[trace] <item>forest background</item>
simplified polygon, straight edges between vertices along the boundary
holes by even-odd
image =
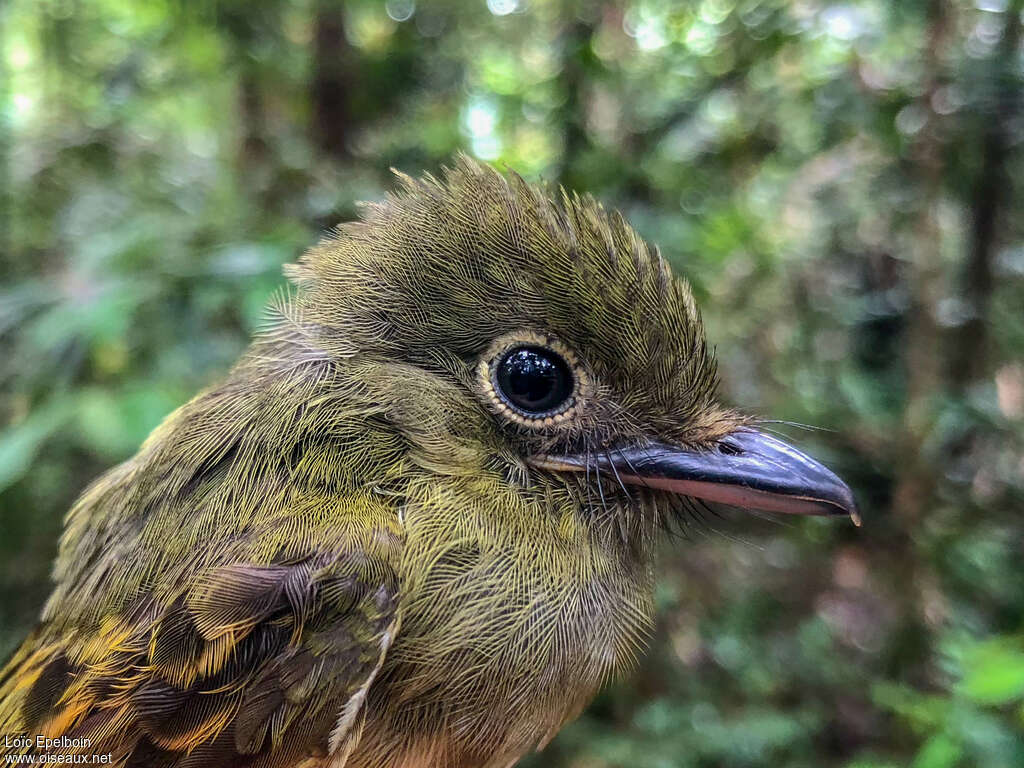
[[[720,360],[724,398],[751,413],[786,421],[777,428],[848,478],[862,503],[864,528],[820,520],[777,521],[730,513],[692,529],[689,541],[665,548],[657,593],[659,619],[651,652],[635,675],[615,684],[529,766],[608,768],[1024,766],[1024,217],[1021,208],[1024,77],[1021,0],[849,0],[705,0],[681,4],[660,0],[350,0],[6,0],[0,11],[0,655],[26,634],[45,599],[63,513],[92,478],[129,456],[163,416],[224,373],[260,326],[267,297],[282,284],[281,266],[393,184],[388,168],[435,172],[458,151],[585,192],[619,208],[692,281]]]

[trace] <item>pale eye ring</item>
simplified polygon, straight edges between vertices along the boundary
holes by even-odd
[[[496,360],[492,368],[492,386],[495,393],[505,405],[523,417],[531,419],[543,419],[560,414],[572,405],[575,386],[574,377],[570,366],[563,357],[553,350],[544,346],[535,344],[519,344],[511,347]]]
[[[490,407],[512,422],[531,429],[541,429],[574,423],[584,405],[593,395],[594,387],[590,375],[572,350],[558,338],[546,333],[522,329],[497,338],[479,360],[478,371],[481,393]]]

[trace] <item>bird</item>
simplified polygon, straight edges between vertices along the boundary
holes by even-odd
[[[53,575],[54,587],[36,626],[0,673],[0,726],[10,754],[104,755],[109,764],[126,767],[301,768],[509,768],[579,715],[603,684],[635,665],[652,629],[655,550],[665,533],[702,503],[786,513],[859,517],[851,489],[831,471],[720,400],[715,362],[690,285],[618,214],[585,195],[535,184],[462,155],[436,175],[397,176],[396,188],[284,268],[289,283],[271,300],[265,325],[227,376],[168,416],[129,459],[100,477],[75,501],[66,518]]]

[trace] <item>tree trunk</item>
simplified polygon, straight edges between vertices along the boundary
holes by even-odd
[[[901,521],[903,530],[912,531],[931,504],[936,481],[935,469],[921,454],[926,437],[931,428],[936,403],[943,390],[943,334],[936,320],[937,308],[943,294],[943,277],[941,264],[942,236],[936,216],[942,189],[943,163],[941,139],[936,124],[937,116],[931,109],[932,98],[942,83],[941,60],[951,24],[950,9],[943,0],[933,0],[929,9],[928,55],[925,64],[928,82],[919,104],[930,113],[930,119],[913,149],[913,158],[918,178],[920,207],[914,232],[911,270],[908,278],[911,301],[905,340],[906,390],[902,444],[899,451],[901,472],[897,476],[893,499],[893,514]]]
[[[343,4],[332,0],[319,0],[315,9],[314,30],[313,70],[310,91],[312,110],[312,136],[314,144],[325,154],[336,159],[344,159],[350,155],[349,145],[352,122],[352,89],[357,79],[355,71],[357,58],[346,36]]]
[[[963,298],[970,316],[955,335],[951,352],[950,378],[956,390],[961,391],[970,383],[982,377],[988,369],[988,334],[987,311],[993,288],[993,263],[997,245],[997,233],[1000,217],[1012,207],[1012,183],[1006,172],[1009,152],[1007,129],[1018,113],[1020,104],[1020,85],[1015,66],[1021,35],[1021,13],[1024,8],[1024,0],[1014,0],[1004,12],[1004,26],[1000,42],[994,49],[989,72],[995,90],[991,112],[982,105],[980,112],[984,121],[981,165],[972,194],[972,219],[967,259],[962,277]]]

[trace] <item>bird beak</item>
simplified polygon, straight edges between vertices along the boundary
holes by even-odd
[[[689,450],[654,441],[592,455],[547,455],[534,459],[533,464],[550,470],[582,472],[595,469],[624,483],[665,490],[687,496],[744,508],[804,515],[847,515],[858,527],[861,522],[851,490],[841,479],[820,463],[781,440],[755,430],[744,428],[726,435],[707,449]]]

